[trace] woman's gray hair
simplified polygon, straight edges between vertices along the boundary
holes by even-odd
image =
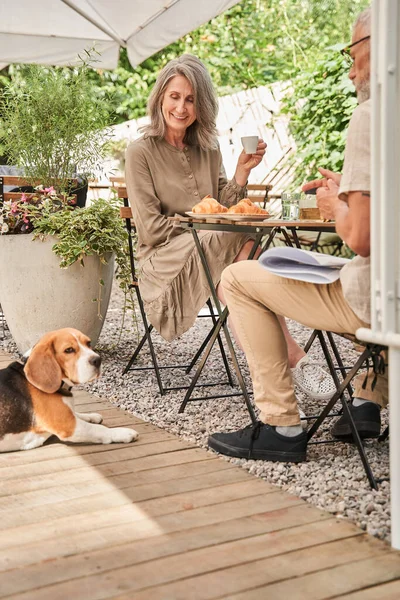
[[[369,6],[363,11],[359,14],[354,24],[353,31],[358,27],[361,27],[365,33],[365,35],[370,35],[371,33],[371,6]]]
[[[196,56],[185,54],[172,60],[161,70],[148,100],[147,111],[150,117],[150,124],[141,128],[142,132],[147,136],[163,138],[166,132],[166,126],[162,111],[162,104],[166,87],[172,78],[178,75],[184,76],[192,86],[196,116],[195,122],[187,128],[184,142],[190,145],[196,145],[206,150],[218,147],[217,138],[216,121],[218,110],[218,100],[209,74],[204,64]]]

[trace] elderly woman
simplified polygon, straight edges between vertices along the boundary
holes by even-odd
[[[140,272],[140,288],[149,321],[166,340],[171,341],[185,332],[191,327],[210,294],[205,274],[191,234],[167,219],[176,213],[185,214],[208,193],[228,208],[246,196],[246,183],[251,170],[261,162],[267,145],[260,140],[255,154],[249,155],[242,152],[239,157],[234,177],[227,181],[217,140],[216,125],[218,103],[208,71],[200,60],[191,55],[183,55],[167,63],[160,73],[148,101],[150,124],[142,129],[145,135],[128,146],[126,158],[126,182],[138,235],[138,257]],[[201,231],[199,235],[220,299],[224,300],[219,284],[222,271],[233,262],[247,259],[253,243],[248,235],[236,233]],[[282,318],[282,324],[287,338],[289,355],[294,366],[305,354],[290,336]]]

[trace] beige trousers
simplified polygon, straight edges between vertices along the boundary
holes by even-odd
[[[383,355],[386,365],[384,374],[380,376],[376,376],[372,369],[368,369],[368,374],[362,373],[357,376],[354,380],[353,386],[354,388],[354,397],[374,402],[378,404],[382,407],[386,407],[388,403],[388,376],[387,355],[384,351]],[[375,381],[374,390],[372,386]]]
[[[341,333],[355,333],[357,328],[369,326],[357,317],[343,297],[340,281],[327,285],[312,284],[276,276],[265,269],[256,261],[241,261],[226,268],[223,272],[221,280],[231,316],[248,362],[253,383],[255,403],[261,412],[260,419],[264,422],[274,426],[296,425],[300,423],[299,415],[290,368],[288,362],[287,347],[283,333],[276,315],[283,315],[313,329],[319,329]],[[357,384],[357,396],[362,398],[366,396],[366,391],[361,389],[365,374]],[[373,396],[375,402],[380,396],[380,388],[378,384],[374,392],[367,392],[367,399],[372,399],[368,394]]]

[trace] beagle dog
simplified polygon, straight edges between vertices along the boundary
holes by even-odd
[[[74,411],[73,401],[70,386],[91,381],[99,377],[101,369],[101,357],[90,348],[90,341],[88,337],[76,329],[66,328],[47,333],[28,353],[25,365],[18,362],[11,363],[7,368],[0,370],[0,452],[32,449],[41,446],[50,436],[55,435],[61,440],[67,442],[108,444],[113,442],[120,443],[129,443],[138,438],[137,432],[132,429],[119,427],[110,428],[100,425],[102,418],[98,413],[78,413]]]

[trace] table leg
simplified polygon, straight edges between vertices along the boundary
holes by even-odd
[[[269,249],[270,246],[274,238],[279,231],[279,228],[275,227],[274,227],[269,234],[267,239],[265,243],[262,247],[262,252],[264,252]]]
[[[213,334],[208,344],[204,354],[180,408],[178,412],[183,412],[189,400],[194,387],[202,371],[221,328],[223,328],[225,337],[241,391],[244,397],[247,408],[253,423],[257,421],[238,362],[226,321],[228,314],[228,308],[222,310],[212,278],[211,273],[196,230],[193,227],[191,230],[207,279],[215,306],[219,315],[219,320],[215,327]],[[249,255],[249,258],[253,257],[262,235],[260,233],[256,238],[252,249]]]
[[[290,228],[291,234],[292,234],[292,238],[294,242],[296,247],[301,249],[301,245],[298,237],[297,234],[296,228],[292,227],[294,228]],[[293,246],[293,244],[291,242],[289,245]]]

